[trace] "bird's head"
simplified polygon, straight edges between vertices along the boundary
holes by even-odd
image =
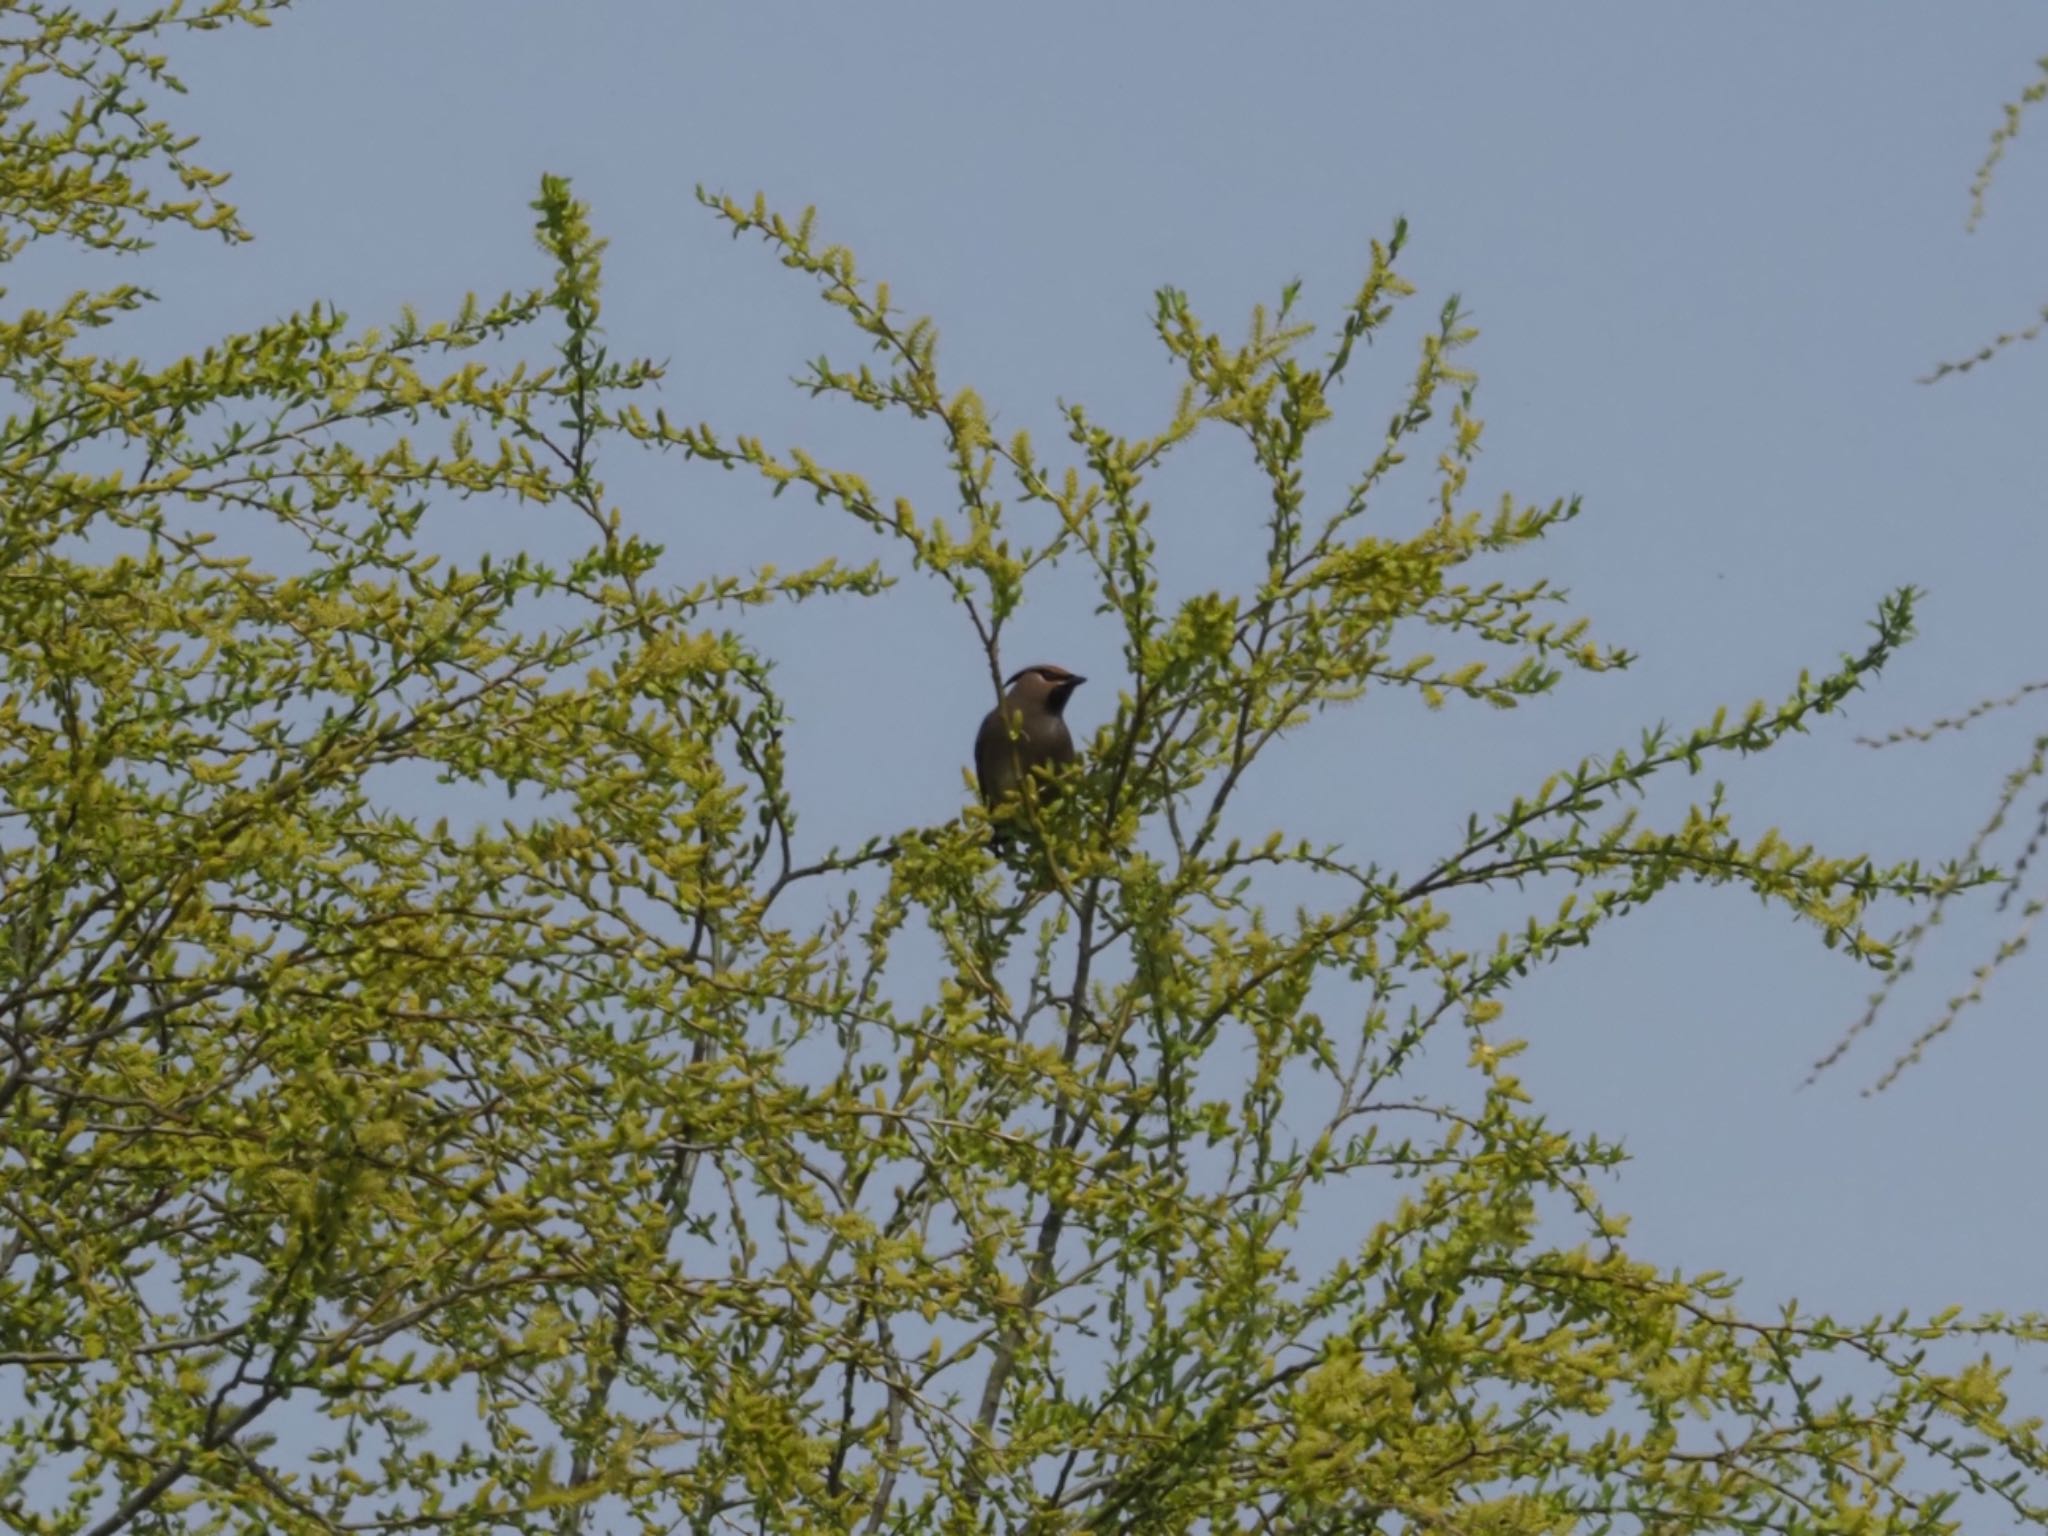
[[[1086,679],[1059,666],[1050,664],[1038,664],[1023,669],[1011,676],[1007,683],[1007,697],[1014,705],[1023,706],[1035,705],[1054,715],[1061,714],[1072,694]]]

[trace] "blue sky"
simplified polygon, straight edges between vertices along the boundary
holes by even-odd
[[[1447,293],[1458,291],[1484,333],[1470,354],[1489,431],[1472,498],[1584,496],[1586,515],[1518,570],[1566,580],[1599,637],[1639,652],[1637,667],[1506,717],[1369,698],[1275,764],[1262,792],[1291,828],[1400,863],[1578,756],[1763,695],[1861,645],[1881,594],[1909,580],[1929,588],[1922,636],[1848,721],[1728,774],[1744,826],[1895,858],[1957,854],[2042,723],[2043,707],[1992,718],[1944,744],[1869,754],[1851,741],[2047,674],[2040,596],[2048,544],[2048,343],[1929,389],[1915,377],[2027,319],[2048,296],[2048,112],[2028,126],[2002,172],[1984,229],[1964,234],[1968,183],[1999,111],[2048,48],[2048,11],[2022,2],[1955,7],[1195,5],[797,6],[353,0],[288,13],[272,31],[194,41],[177,60],[194,93],[177,106],[260,238],[242,252],[177,240],[147,259],[163,304],[122,339],[166,356],[321,298],[368,322],[538,280],[528,206],[543,170],[570,174],[611,241],[605,319],[615,349],[669,358],[671,412],[812,451],[931,506],[944,503],[942,463],[913,426],[806,400],[786,380],[819,352],[854,358],[852,333],[759,249],[730,241],[691,198],[695,183],[802,208],[942,330],[942,371],[1051,446],[1061,398],[1134,435],[1165,419],[1175,378],[1148,331],[1153,288],[1172,282],[1226,332],[1298,275],[1310,316],[1331,316],[1356,285],[1367,241],[1407,216],[1417,297],[1394,341],[1354,366],[1332,442],[1364,458],[1413,365],[1410,342]],[[1557,1121],[1625,1139],[1636,1159],[1615,1195],[1644,1258],[1746,1276],[1752,1307],[1788,1298],[1850,1316],[1903,1306],[2048,1307],[2039,1177],[2048,1063],[2038,964],[2022,961],[1925,1065],[1875,1101],[1864,1087],[2005,931],[1983,902],[1955,915],[1875,1038],[1813,1091],[1793,1088],[1858,1009],[1871,979],[1742,897],[1688,890],[1631,919],[1592,954],[1517,991],[1507,1025],[1532,1041],[1525,1077]],[[795,706],[796,788],[818,843],[951,815],[987,686],[961,620],[916,588],[859,611],[809,610],[763,632]],[[808,502],[672,461],[618,463],[612,495],[696,571],[870,549]],[[1195,451],[1153,487],[1169,587],[1185,593],[1229,578],[1250,485],[1223,442]],[[1116,648],[1082,588],[1053,585],[1018,620],[1014,663],[1051,658],[1094,677],[1072,714],[1092,730],[1114,697]],[[1417,476],[1387,511],[1406,520],[1428,491]],[[879,708],[906,746],[876,740]]]

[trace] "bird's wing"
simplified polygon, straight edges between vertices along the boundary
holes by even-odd
[[[981,724],[975,741],[975,761],[977,782],[985,803],[991,805],[1014,784],[1017,752],[999,710],[989,712]]]

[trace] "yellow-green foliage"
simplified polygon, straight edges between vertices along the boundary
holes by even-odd
[[[1462,496],[1481,431],[1456,303],[1443,305],[1381,444],[1350,486],[1313,492],[1301,467],[1343,373],[1407,294],[1397,227],[1317,358],[1293,290],[1233,344],[1165,290],[1156,328],[1185,385],[1152,435],[1125,437],[1074,405],[1060,454],[997,433],[982,395],[940,380],[932,325],[908,321],[804,220],[708,195],[710,211],[812,281],[875,350],[860,368],[817,362],[809,387],[926,421],[953,471],[947,505],[919,507],[802,453],[677,423],[633,403],[658,370],[608,354],[597,335],[601,244],[566,184],[545,178],[535,210],[549,277],[538,289],[367,332],[320,307],[161,368],[82,344],[145,297],[124,287],[0,322],[0,477],[0,1516],[32,1532],[632,1531],[1947,1531],[1957,1492],[2036,1519],[2040,1442],[2006,1411],[1999,1373],[2035,1320],[1877,1320],[1738,1310],[1731,1286],[1644,1266],[1594,1187],[1618,1151],[1541,1118],[1498,1031],[1512,985],[1682,880],[1736,886],[1872,963],[1866,904],[1954,882],[1739,832],[1718,788],[1666,824],[1616,805],[1655,775],[1767,749],[1842,703],[1907,633],[1911,595],[1885,603],[1869,648],[1765,704],[1584,759],[1456,835],[1426,868],[1382,869],[1289,836],[1259,796],[1261,754],[1334,704],[1391,689],[1509,708],[1628,658],[1594,644],[1548,583],[1488,570],[1574,516],[1571,502],[1473,511]],[[799,836],[774,675],[727,615],[827,594],[875,600],[885,568],[713,574],[677,591],[600,477],[605,454],[638,446],[759,474],[871,529],[891,569],[941,584],[994,661],[1019,595],[1055,561],[1089,572],[1123,637],[1125,686],[1068,793],[1031,802],[1027,865],[999,867],[978,810],[828,852]],[[165,34],[265,14],[228,1],[119,23],[10,4],[4,238],[134,246],[150,225],[243,233],[158,111]],[[1267,550],[1235,590],[1165,598],[1147,476],[1196,432],[1241,441],[1266,486]],[[512,499],[538,505],[585,541],[574,559],[439,559],[425,550],[439,521]],[[1440,494],[1417,532],[1366,526],[1376,491],[1411,456]],[[512,796],[460,826],[407,813],[405,773]],[[1468,1089],[1441,1101],[1400,1080],[1426,1036],[1465,1036]],[[1498,937],[1456,932],[1459,893],[1527,888],[1542,906]],[[37,120],[22,95],[31,74],[77,98]],[[1258,904],[1275,871],[1317,896],[1282,912]]]

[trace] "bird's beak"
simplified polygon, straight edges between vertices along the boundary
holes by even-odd
[[[1083,676],[1074,675],[1070,674],[1067,680],[1070,686],[1077,687],[1085,683],[1088,680]]]

